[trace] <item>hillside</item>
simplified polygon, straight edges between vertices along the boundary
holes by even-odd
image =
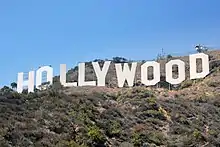
[[[188,79],[176,88],[172,87],[172,90],[168,90],[161,82],[160,88],[140,86],[136,86],[132,88],[116,88],[117,80],[108,80],[116,75],[112,64],[107,77],[107,87],[81,87],[63,88],[59,83],[56,76],[56,82],[47,90],[28,94],[26,93],[19,94],[11,89],[6,87],[0,90],[0,147],[7,147],[85,147],[129,147],[133,146],[138,147],[168,146],[183,147],[188,146],[203,147],[220,146],[220,51],[211,51],[206,53],[210,55],[210,69],[211,73],[206,78],[197,80],[190,80]],[[77,68],[68,71],[68,81],[77,81]],[[92,68],[87,71],[87,80],[95,79]],[[188,63],[188,57],[171,57],[181,59]],[[159,61],[163,66],[169,59],[164,59]],[[140,74],[137,74],[136,81],[140,78]],[[164,76],[164,69],[160,72]],[[89,63],[86,66],[91,67]]]
[[[134,83],[137,84],[140,82],[141,78],[141,65],[148,60],[132,61],[130,61],[124,58],[120,57],[115,57],[112,59],[107,59],[103,60],[101,59],[97,59],[93,61],[99,61],[99,62],[102,67],[102,63],[106,60],[110,60],[111,62],[108,72],[106,76],[106,86],[109,87],[117,87],[117,79],[115,67],[115,63],[126,63],[137,62],[137,66],[136,71]],[[156,86],[163,87],[165,80],[165,64],[171,60],[176,59],[178,59],[183,60],[186,66],[186,76],[188,79],[189,75],[189,56],[170,56],[170,58],[168,54],[168,57],[159,58],[153,60],[160,63],[160,68],[161,82]],[[220,51],[218,50],[214,50],[212,51],[204,52],[209,55],[210,59],[210,68],[213,69],[217,66],[220,65]],[[91,62],[86,62],[85,79],[89,81],[92,81],[97,80],[95,72],[92,66]],[[78,67],[76,66],[68,71],[67,74],[67,81],[70,82],[78,81]],[[54,77],[54,82],[59,82],[59,76]],[[151,69],[150,69],[148,75],[149,73],[149,77],[153,77],[153,74]],[[201,69],[200,63],[198,61],[198,71],[202,70]],[[177,75],[177,68],[174,68],[174,77],[176,73]]]

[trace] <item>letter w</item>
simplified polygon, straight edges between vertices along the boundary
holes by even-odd
[[[127,80],[128,86],[131,87],[132,87],[134,83],[134,79],[136,71],[137,63],[135,62],[133,63],[132,63],[131,67],[131,71],[129,68],[128,63],[124,63],[124,69],[122,69],[122,65],[119,63],[120,64],[115,64],[116,72],[118,83],[118,87],[123,87],[125,82],[125,80]]]

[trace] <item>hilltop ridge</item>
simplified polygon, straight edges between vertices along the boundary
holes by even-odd
[[[147,61],[145,60],[141,60],[137,61],[131,60],[131,61],[125,58],[121,57],[115,57],[112,59],[106,59],[104,60],[100,59],[96,59],[92,61],[88,62],[85,62],[86,69],[85,72],[85,80],[88,81],[96,81],[97,79],[95,72],[92,66],[92,62],[98,62],[102,66],[105,60],[110,61],[111,61],[111,63],[108,71],[106,77],[106,86],[109,87],[117,87],[117,78],[116,74],[115,63],[128,63],[137,62],[136,75],[135,73],[134,85],[136,85],[136,86],[141,84],[141,65]],[[157,86],[167,87],[168,83],[166,83],[165,78],[165,64],[171,60],[175,59],[179,59],[183,61],[184,61],[186,67],[185,69],[186,75],[186,79],[189,79],[189,56],[174,56],[169,55],[152,60],[160,63],[160,76],[161,81],[155,86],[159,87]],[[208,55],[209,55],[210,63],[210,67],[211,71],[213,69],[220,64],[220,50],[211,50],[213,51],[209,51],[203,52]],[[67,82],[78,82],[78,66],[77,66],[73,68],[67,71]],[[178,75],[178,71],[177,67],[174,67],[173,72],[174,76]],[[153,77],[153,72],[150,68],[148,75],[149,73],[149,77]],[[59,76],[55,76],[54,79],[55,83],[60,81],[59,80]],[[201,64],[199,60],[198,65],[198,71],[201,71]],[[177,86],[179,85],[174,85]]]
[[[207,52],[210,58],[210,74],[206,77],[202,79],[192,80],[188,78],[177,87],[173,87],[169,90],[166,84],[162,83],[159,87],[148,87],[135,84],[134,88],[117,88],[116,83],[116,79],[111,79],[111,84],[107,83],[107,87],[72,87],[68,88],[62,87],[59,83],[58,77],[55,77],[55,82],[49,89],[42,91],[37,91],[34,93],[25,93],[19,94],[11,89],[5,87],[0,90],[0,146],[5,147],[22,147],[27,146],[32,147],[40,147],[44,146],[51,147],[126,147],[136,146],[134,147],[175,146],[181,147],[190,146],[194,146],[198,147],[205,146],[220,146],[220,62],[220,50]],[[68,81],[72,81],[77,80],[77,68],[71,70],[67,73]],[[92,73],[92,68],[88,68],[86,72],[86,80],[91,80],[95,79]],[[106,79],[114,77],[115,71],[112,65]],[[177,58],[183,60],[188,67],[188,57],[172,57],[171,59]],[[158,61],[163,64],[171,58]],[[86,66],[91,67],[89,62]]]

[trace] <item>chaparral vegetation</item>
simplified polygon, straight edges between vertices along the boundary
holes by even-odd
[[[146,147],[165,146],[180,147],[193,146],[197,147],[206,146],[220,146],[220,51],[208,51],[210,59],[210,73],[206,78],[195,80],[190,80],[188,76],[185,81],[178,85],[170,85],[164,81],[164,72],[161,73],[161,82],[152,87],[146,87],[139,82],[140,71],[136,72],[135,85],[132,89],[127,87],[121,88],[117,88],[117,80],[110,78],[115,76],[115,70],[112,65],[106,78],[106,87],[75,87],[67,88],[62,86],[59,82],[59,77],[54,77],[54,84],[45,90],[37,90],[33,93],[28,93],[25,89],[22,94],[15,92],[16,83],[11,83],[11,88],[6,86],[0,90],[0,146],[3,147]],[[72,82],[77,80],[77,67],[68,71],[67,81]],[[90,63],[85,65],[92,68],[87,68],[86,73],[86,80],[96,80],[94,72]],[[176,58],[170,55],[169,58],[158,59],[162,66],[168,61]],[[128,62],[126,58],[115,57],[112,62]],[[178,57],[186,63],[187,63],[188,57]],[[190,72],[186,64],[186,73]],[[173,73],[179,71],[174,68]],[[104,60],[97,59],[100,63]]]

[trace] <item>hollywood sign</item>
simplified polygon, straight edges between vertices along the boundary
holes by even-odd
[[[78,68],[78,82],[66,83],[66,65],[61,63],[60,68],[60,82],[64,87],[83,86],[105,86],[106,83],[105,80],[111,61],[105,61],[102,68],[100,66],[98,62],[92,62],[93,67],[98,81],[85,81],[85,63],[79,63]],[[201,53],[189,55],[190,79],[194,79],[203,78],[209,74],[209,58],[207,54]],[[171,84],[179,84],[184,81],[186,77],[185,74],[185,63],[178,59],[171,60],[165,65],[166,77],[166,81]],[[160,63],[153,61],[148,61],[141,65],[141,83],[147,86],[156,85],[160,80]],[[123,87],[126,80],[130,88],[134,85],[134,80],[136,72],[137,62],[132,62],[130,68],[127,62],[123,64],[123,67],[121,63],[115,63],[116,75],[117,77],[118,87]],[[28,75],[28,80],[24,81],[23,77],[24,73],[18,73],[17,86],[17,92],[22,93],[24,86],[28,86],[28,92],[34,92],[35,80],[35,71],[30,71]],[[47,72],[47,81],[49,85],[53,83],[53,68],[49,66],[43,66],[36,71],[36,88],[40,90],[42,83],[42,76],[43,72]],[[178,78],[173,78],[172,68],[175,64],[178,68]],[[202,63],[202,72],[197,72],[197,59],[201,59]],[[148,75],[148,68],[153,66],[153,79],[149,80]]]

